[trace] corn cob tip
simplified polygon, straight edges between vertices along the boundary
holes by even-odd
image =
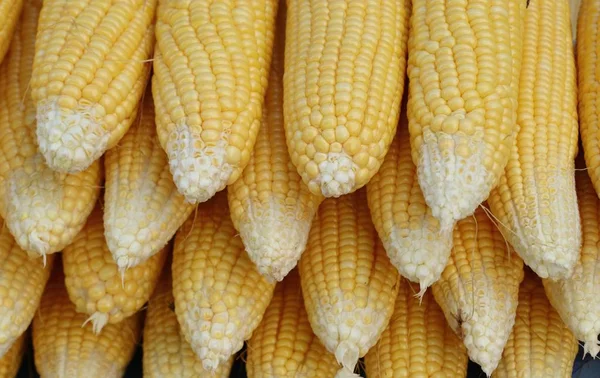
[[[311,217],[302,217],[302,208],[289,209],[274,200],[270,200],[267,204],[261,205],[249,200],[246,207],[247,220],[239,222],[239,231],[250,260],[256,265],[258,271],[271,283],[282,280],[296,265],[306,247],[312,220]]]
[[[86,326],[89,321],[90,323],[91,321],[94,334],[98,335],[106,325],[108,322],[108,318],[109,318],[108,314],[99,312],[95,312],[95,313],[91,315],[88,319],[86,319],[82,325],[82,328]]]
[[[227,324],[215,324],[214,320],[214,314],[211,309],[203,308],[190,302],[182,317],[179,313],[178,320],[182,327],[192,331],[189,335],[185,334],[186,341],[189,343],[197,357],[201,360],[203,369],[208,372],[213,373],[233,355],[243,347],[244,340],[242,339],[246,325],[236,326],[233,322],[226,318]],[[248,319],[250,315],[247,311],[246,313],[239,313],[239,319]],[[206,290],[202,290],[202,298],[210,298],[210,293]],[[223,300],[215,307],[228,307]],[[222,334],[223,338],[219,339],[215,336],[221,336]],[[179,311],[179,307],[176,307],[176,311]]]
[[[335,376],[335,378],[360,378],[361,376],[362,375],[356,374],[351,370],[347,368],[342,368],[338,370]]]
[[[555,248],[547,248],[546,246],[532,245],[529,246],[529,253],[526,255],[522,255],[524,261],[540,278],[549,279],[553,281],[561,280],[570,278],[573,274],[579,255],[580,247],[580,243],[573,246],[552,246]]]
[[[355,185],[355,172],[358,171],[358,167],[353,161],[351,157],[344,152],[331,152],[327,154],[326,159],[319,163],[317,168],[316,163],[314,168],[319,170],[316,173],[316,178],[312,179],[308,184],[310,191],[316,195],[322,195],[328,198],[333,197],[337,198],[343,195],[348,194],[356,190]],[[310,166],[306,166],[307,173],[312,175]]]
[[[199,134],[194,132],[186,125],[179,125],[170,133],[166,148],[171,172],[178,191],[183,195],[188,203],[195,204],[205,202],[211,198],[219,191],[223,190],[227,184],[233,172],[234,167],[227,161],[228,134],[224,133],[213,144],[208,144]]]
[[[426,140],[421,147],[420,160],[418,166],[418,178],[426,203],[431,209],[433,216],[439,220],[441,230],[445,232],[453,229],[455,222],[473,214],[479,205],[487,199],[494,184],[494,175],[485,168],[483,160],[486,151],[484,141],[473,147],[471,138],[458,135],[444,135],[435,137],[430,135],[433,140]],[[456,153],[445,153],[440,145],[446,150],[451,146]]]
[[[98,119],[95,108],[88,106],[80,106],[74,111],[61,108],[58,99],[54,98],[38,103],[36,111],[37,127],[36,131],[39,148],[48,166],[54,171],[66,173],[77,173],[86,169],[95,161],[100,158],[107,148],[110,135],[102,126]]]
[[[445,267],[451,252],[452,246],[452,228],[440,231],[432,231],[426,228],[422,228],[408,231],[399,229],[395,227],[391,230],[389,238],[383,238],[382,241],[385,249],[392,263],[401,275],[420,285],[419,299],[423,295],[428,288],[439,279]],[[432,258],[431,253],[436,252],[436,258]],[[414,242],[419,240],[419,244]]]
[[[583,355],[584,359],[587,354],[591,354],[590,355],[594,360],[600,351],[600,346],[598,342],[598,335],[594,334],[592,334],[590,338],[586,340],[584,340],[584,351]]]

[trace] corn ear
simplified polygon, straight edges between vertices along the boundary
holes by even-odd
[[[406,112],[402,112],[396,135],[380,169],[367,186],[367,197],[372,220],[380,238],[392,263],[402,275],[412,281],[420,284],[419,295],[422,295],[429,286],[438,280],[447,263],[452,247],[452,230],[441,230],[439,220],[433,216],[431,210],[425,202],[417,177],[417,170],[410,153],[410,137]]]
[[[267,91],[263,108],[263,115],[253,154],[239,179],[228,188],[228,198],[234,227],[239,231],[249,257],[255,264],[259,272],[271,281],[281,281],[296,264],[305,249],[312,220],[322,199],[321,195],[312,194],[302,180],[290,159],[285,138],[283,111],[283,62],[285,30],[285,8],[281,7],[278,16],[278,25]]]
[[[105,158],[106,176],[104,204],[104,222],[107,245],[118,267],[121,272],[144,263],[151,257],[162,250],[195,207],[186,202],[184,197],[178,193],[169,171],[167,157],[158,140],[155,125],[155,115],[151,91],[147,89],[138,117],[118,145],[106,153]]]
[[[485,373],[490,376],[496,368],[502,356],[503,350],[515,321],[519,286],[523,279],[523,262],[511,249],[484,210],[480,207],[472,217],[468,217],[455,224],[453,246],[449,261],[440,279],[432,287],[435,300],[441,307],[450,326],[462,339],[466,347],[470,359],[480,365]]]
[[[261,322],[248,342],[248,350],[246,370],[249,378],[269,378],[290,377],[301,378],[324,377],[333,377],[339,368],[334,355],[328,352],[316,335],[312,331],[304,304],[299,275],[297,269],[293,269],[275,288],[274,294]]]
[[[442,0],[414,0],[408,43],[408,67],[409,85],[408,112],[413,160],[418,169],[418,177],[426,202],[430,207],[434,216],[440,220],[442,229],[452,229],[455,222],[472,214],[496,185],[507,163],[513,143],[522,48],[522,23],[526,0],[492,0],[483,2],[476,0],[449,2]]]
[[[544,378],[548,377],[565,378],[571,378],[573,374],[573,363],[578,351],[578,344],[576,339],[547,299],[541,280],[531,270],[525,269],[525,277],[519,289],[519,302],[514,326],[503,352],[503,356],[492,378]]]
[[[292,162],[312,193],[334,198],[353,192],[365,185],[379,169],[395,133],[404,86],[410,4],[409,0],[391,0],[383,2],[366,2],[347,0],[289,0],[286,30],[284,91],[284,109],[286,138]]]
[[[42,377],[73,378],[118,378],[122,377],[126,367],[133,355],[142,329],[142,314],[138,313],[116,324],[110,324],[106,326],[101,334],[96,334],[90,325],[82,326],[86,318],[85,314],[78,313],[70,300],[64,283],[65,279],[63,274],[61,261],[57,258],[51,277],[43,294],[39,309],[33,321],[33,341],[35,365],[37,370]]]
[[[591,180],[585,170],[575,172],[576,177],[580,216],[582,228],[583,242],[580,258],[575,266],[573,273],[569,278],[555,281],[547,279],[543,280],[545,291],[551,304],[558,312],[562,319],[578,339],[584,342],[584,353],[596,357],[600,351],[600,346],[598,339],[600,332],[600,298],[596,295],[600,290],[600,244],[600,200],[595,191]]]
[[[38,151],[35,132],[36,125],[34,104],[30,96],[30,82],[32,78],[32,66],[38,21],[42,2],[38,0],[26,0],[12,40],[11,46],[0,68],[0,213],[17,242],[26,251],[42,255],[58,252],[70,243],[83,226],[99,195],[102,178],[102,170],[100,162],[93,163],[88,169],[76,174],[68,174],[55,172],[46,165],[43,157]]]
[[[338,377],[351,376],[356,364],[377,341],[388,324],[394,308],[394,303],[398,290],[399,275],[387,256],[370,219],[365,190],[361,189],[353,193],[336,199],[332,198],[326,199],[320,206],[311,228],[307,249],[300,260],[299,267],[303,296],[311,327],[329,352],[333,353],[343,368],[338,372]]]
[[[169,158],[170,169],[179,192],[191,203],[203,202],[238,179],[249,160],[257,137],[271,59],[276,15],[278,8],[278,0],[228,1],[190,0],[176,1],[160,0],[157,12],[156,47],[152,85],[157,114],[156,122],[159,139]]]
[[[117,144],[135,119],[137,106],[147,82],[151,66],[147,60],[151,57],[154,43],[154,19],[157,0],[137,0],[123,1],[101,0],[45,0],[40,14],[31,82],[31,94],[36,109],[37,127],[36,131],[39,148],[47,165],[55,171],[67,173],[76,173],[86,169],[108,149]]]
[[[0,358],[9,352],[11,347],[28,328],[38,307],[46,284],[50,276],[54,261],[54,255],[49,255],[46,260],[46,265],[42,264],[41,259],[30,256],[20,248],[9,231],[0,221],[0,277]]]
[[[245,253],[243,243],[237,235],[230,216],[227,200],[227,192],[223,191],[215,195],[211,200],[199,205],[196,213],[191,215],[178,232],[176,236],[173,257],[173,292],[175,300],[175,312],[185,338],[201,361],[204,369],[210,372],[215,371],[243,346],[244,341],[250,338],[254,330],[259,324],[272,297],[275,285],[269,282],[261,275]]]
[[[419,287],[401,278],[399,285],[399,291],[395,303],[394,312],[388,326],[375,346],[369,350],[365,357],[366,374],[370,378],[398,377],[447,378],[464,378],[467,372],[468,358],[465,346],[448,325],[440,308],[429,291],[422,296],[418,296]]]
[[[201,360],[197,357],[181,333],[180,328],[174,309],[174,300],[172,290],[172,278],[169,264],[165,268],[160,280],[149,302],[145,320],[143,338],[143,369],[144,377],[151,378],[194,378],[198,377],[229,378],[234,359],[233,355],[211,375],[203,369]]]
[[[168,246],[153,256],[144,263],[126,271],[120,272],[106,244],[103,222],[103,213],[99,203],[88,219],[82,231],[78,234],[73,243],[64,249],[62,257],[66,285],[70,299],[75,304],[77,312],[88,315],[86,322],[91,321],[94,332],[99,333],[108,324],[116,324],[138,312],[149,299],[157,283],[168,253]]]
[[[488,202],[504,236],[528,266],[542,278],[559,279],[569,277],[578,258],[581,244],[581,234],[574,175],[574,163],[578,148],[578,133],[575,65],[569,26],[569,10],[567,0],[537,0],[530,3],[526,11],[523,44],[523,60],[519,91],[518,116],[516,126],[517,134],[505,172],[496,188],[491,192]]]

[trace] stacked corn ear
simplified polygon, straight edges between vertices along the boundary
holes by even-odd
[[[510,150],[514,142],[514,127],[516,116],[518,79],[521,63],[523,14],[526,4],[525,0],[492,0],[484,2],[473,0],[450,2],[443,0],[414,0],[408,42],[408,65],[409,87],[408,112],[413,160],[418,170],[418,178],[426,202],[444,230],[452,229],[455,222],[472,214],[496,185],[508,161]]]
[[[155,115],[151,91],[147,89],[137,119],[116,147],[108,151],[105,156],[106,178],[104,200],[104,222],[107,245],[118,267],[121,272],[143,263],[161,250],[168,242],[194,209],[176,189],[169,171],[167,157],[158,140],[155,124]]]
[[[279,9],[277,28],[268,87],[263,108],[262,119],[253,154],[239,179],[228,188],[228,197],[232,220],[235,227],[239,232],[249,257],[255,264],[259,272],[271,281],[281,281],[296,264],[305,249],[312,220],[322,199],[321,195],[312,194],[302,180],[290,159],[285,138],[283,111],[283,68],[286,10],[283,6]]]
[[[116,324],[138,312],[148,300],[153,292],[162,271],[168,251],[167,247],[153,256],[144,263],[121,273],[107,246],[105,236],[103,221],[103,212],[99,203],[89,217],[85,226],[75,239],[72,244],[64,249],[62,256],[66,285],[70,299],[75,304],[77,312],[87,314],[87,320],[92,322],[94,332],[98,333],[108,324]]]
[[[417,177],[417,170],[410,153],[410,137],[406,112],[402,112],[396,135],[380,169],[367,186],[368,203],[374,225],[392,263],[404,277],[420,285],[420,296],[432,284],[438,280],[447,263],[452,247],[452,230],[441,229],[439,220],[433,216],[424,199]]]
[[[10,48],[0,68],[0,154],[0,213],[17,242],[24,250],[45,256],[60,250],[70,243],[83,226],[99,195],[103,171],[100,162],[96,161],[85,170],[76,174],[56,173],[45,164],[43,156],[38,150],[35,131],[36,125],[36,113],[35,106],[31,98],[30,87],[38,21],[42,4],[41,0],[25,0]],[[5,14],[0,4],[0,14]]]
[[[96,334],[90,325],[81,326],[88,316],[77,312],[75,307],[70,300],[65,286],[62,266],[58,260],[45,291],[38,311],[33,321],[33,341],[35,364],[37,370],[42,377],[73,378],[119,378],[123,376],[126,367],[133,355],[142,330],[143,313],[138,313],[115,324],[108,324],[100,334]]]
[[[41,259],[30,256],[20,248],[7,228],[0,221],[0,280],[0,357],[4,356],[26,331],[30,324],[39,306],[43,292],[54,263],[54,255],[49,255],[44,266]]]
[[[298,271],[294,269],[276,286],[274,294],[261,322],[248,342],[247,362],[246,369],[249,378],[268,378],[291,377],[301,378],[324,377],[333,377],[338,369],[338,365],[334,355],[328,352],[312,330],[304,304]]]
[[[575,66],[569,23],[569,8],[567,0],[538,0],[530,2],[526,11],[523,44],[523,62],[520,76],[518,114],[516,126],[517,134],[505,172],[498,186],[491,193],[488,202],[504,236],[528,266],[541,277],[555,280],[569,277],[578,258],[581,244],[581,231],[575,184],[574,166],[578,148],[577,97]]]
[[[136,117],[138,104],[146,85],[151,66],[148,60],[151,56],[154,43],[154,18],[157,0],[112,1],[108,0],[85,1],[45,0],[43,4],[39,20],[31,85],[31,95],[35,104],[37,123],[36,133],[40,151],[49,167],[59,172],[76,173],[86,169],[108,149],[117,144]]]
[[[600,290],[600,201],[594,189],[593,183],[584,169],[576,172],[577,187],[583,239],[583,243],[579,260],[575,266],[572,276],[566,279],[556,281],[544,280],[544,286],[550,303],[555,307],[562,319],[578,339],[584,343],[584,353],[596,357],[600,351],[598,336],[600,332],[600,298],[596,295]]]
[[[233,356],[223,364],[211,375],[202,367],[202,362],[196,355],[181,333],[174,308],[174,300],[172,290],[172,280],[170,263],[164,270],[160,280],[149,302],[145,318],[143,337],[143,369],[144,377],[151,378],[194,378],[198,377],[229,378],[233,360]]]
[[[417,295],[419,289],[417,285],[410,283],[406,279],[401,279],[395,305],[394,312],[388,326],[377,343],[365,356],[365,364],[367,377],[372,378],[397,377],[426,377],[465,378],[467,369],[468,358],[465,346],[448,325],[440,308],[429,291],[421,296]]]
[[[379,168],[395,134],[404,86],[409,18],[411,6],[409,0],[392,0],[381,2],[366,2],[347,0],[289,0],[287,4],[284,92],[284,109],[286,138],[292,162],[312,193],[334,198],[350,193],[366,185]]]
[[[365,190],[361,189],[353,193],[337,198],[328,198],[320,206],[311,228],[307,249],[299,262],[299,267],[303,296],[311,327],[329,352],[333,353],[341,367],[337,377],[351,376],[360,357],[364,356],[377,341],[387,326],[393,312],[399,284],[399,275],[387,256],[370,219]]]
[[[450,326],[462,339],[467,349],[470,359],[479,364],[484,372],[490,376],[500,361],[504,347],[509,337],[515,321],[519,286],[523,278],[523,261],[513,252],[483,208],[479,208],[472,217],[468,217],[458,222],[454,229],[453,247],[449,261],[440,279],[431,287],[436,301],[441,307]]]
[[[211,200],[199,205],[196,213],[192,214],[176,234],[173,256],[173,293],[175,301],[175,312],[185,338],[201,361],[204,369],[210,372],[214,372],[242,347],[245,340],[249,339],[253,331],[259,324],[272,297],[275,284],[269,282],[258,272],[246,253],[243,244],[234,227],[229,213],[226,190],[215,195]]]
[[[160,0],[157,11],[156,46],[152,87],[157,114],[156,122],[159,139],[168,156],[171,172],[178,190],[191,203],[203,202],[238,179],[249,160],[257,137],[271,59],[278,0],[229,1],[189,0],[178,1]]]
[[[519,301],[515,323],[510,336],[504,349],[502,358],[492,377],[497,378],[544,378],[548,377],[565,378],[571,378],[573,373],[573,363],[578,351],[578,344],[576,339],[547,299],[541,280],[530,270],[526,268],[525,277],[519,289]]]

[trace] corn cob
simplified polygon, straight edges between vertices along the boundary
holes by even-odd
[[[503,234],[521,257],[540,277],[558,279],[570,276],[577,261],[581,244],[581,235],[574,176],[574,162],[577,152],[578,132],[576,98],[575,68],[569,23],[568,0],[537,0],[530,3],[526,12],[523,45],[523,65],[520,81],[518,115],[516,128],[518,132],[505,173],[501,178],[499,185],[491,192],[488,202]]]
[[[87,316],[77,312],[74,306],[69,299],[65,286],[60,260],[58,260],[49,282],[44,293],[39,309],[33,321],[33,340],[35,364],[38,371],[42,377],[65,378],[122,378],[125,369],[135,350],[136,344],[141,333],[142,320],[142,314],[138,313],[116,324],[110,324],[106,326],[101,334],[95,334],[89,325],[81,327]]]
[[[492,378],[545,378],[549,377],[562,378],[571,378],[573,370],[573,363],[578,351],[578,345],[577,341],[548,300],[544,292],[544,288],[539,278],[526,268],[524,280],[519,288],[519,300],[516,318],[514,326],[503,353],[503,356]]]
[[[36,106],[37,134],[39,149],[52,170],[69,173],[76,173],[86,169],[108,149],[117,144],[135,118],[137,108],[148,78],[151,66],[147,59],[151,57],[154,43],[154,31],[153,22],[157,0],[131,0],[127,1],[103,0],[45,0],[40,14],[31,85],[31,95]]]
[[[100,162],[96,162],[83,172],[71,175],[52,171],[44,162],[42,155],[38,152],[35,133],[35,108],[30,96],[29,89],[38,17],[43,3],[38,0],[26,0],[16,28],[11,46],[0,68],[0,213],[21,248],[27,251],[45,255],[59,251],[70,243],[83,226],[99,195],[102,173]]]
[[[399,275],[387,256],[370,219],[365,190],[361,189],[352,194],[335,199],[326,199],[320,206],[311,228],[307,249],[300,260],[299,265],[303,296],[310,323],[314,331],[329,352],[333,353],[342,367],[338,376],[350,376],[359,358],[364,356],[377,341],[388,324],[394,308],[394,302],[398,291]]]
[[[159,143],[154,122],[155,115],[152,100],[151,91],[147,90],[140,112],[139,117],[116,147],[107,151],[105,159],[106,173],[104,223],[107,245],[120,271],[137,266],[160,251],[168,242],[193,210],[194,206],[186,202],[184,197],[177,192],[168,168],[167,156]]]
[[[512,251],[483,209],[479,208],[472,216],[458,222],[454,228],[453,247],[449,261],[440,279],[432,287],[435,299],[442,309],[446,319],[451,327],[462,339],[466,347],[470,359],[480,365],[485,373],[490,376],[498,364],[514,323],[518,298],[519,285],[523,279],[523,261]]]
[[[333,377],[338,369],[337,363],[334,355],[328,352],[313,332],[310,325],[304,304],[298,272],[295,268],[276,286],[274,295],[265,313],[262,321],[248,342],[248,350],[246,370],[249,378],[268,378],[291,377],[298,378]]]
[[[2,225],[0,229],[0,357],[6,354],[13,344],[28,328],[34,316],[39,304],[53,265],[54,255],[48,256],[45,267],[40,260],[29,256],[17,244],[7,228]]]
[[[418,178],[426,202],[431,208],[433,215],[440,220],[442,229],[452,229],[455,222],[472,214],[497,183],[507,163],[513,142],[522,46],[521,41],[523,14],[526,4],[523,0],[456,1],[434,0],[414,0],[408,44],[409,55],[408,64],[409,87],[408,112],[413,160],[418,167]]]
[[[410,155],[410,139],[406,112],[402,111],[397,133],[379,171],[367,185],[367,195],[371,216],[379,236],[392,263],[402,275],[412,281],[420,284],[419,296],[422,295],[429,286],[438,280],[447,263],[452,247],[452,230],[441,230],[439,221],[432,214],[424,199],[418,182],[416,168]]]
[[[28,334],[30,333],[26,332],[18,337],[14,342],[10,348],[0,359],[0,378],[13,378],[18,377],[17,373],[18,373],[27,345],[28,346],[27,342],[29,339]]]
[[[182,335],[174,310],[174,301],[172,290],[170,266],[166,266],[161,278],[149,302],[145,320],[143,339],[143,370],[145,378],[193,378],[198,377],[229,378],[234,357],[233,356],[225,363],[221,364],[212,376],[202,368],[202,364]]]
[[[578,84],[578,111],[582,144],[588,173],[596,192],[600,196],[600,111],[600,67],[600,3],[594,0],[581,0],[581,4],[578,18],[577,31],[576,55]]]
[[[419,298],[415,293],[419,290],[417,286],[401,278],[393,316],[388,326],[377,343],[365,356],[366,373],[369,378],[407,378],[416,377],[425,378],[429,377],[464,378],[467,370],[468,358],[466,350],[461,341],[449,327],[441,310],[430,292]]]
[[[288,0],[284,87],[284,112],[287,142],[292,162],[312,193],[332,197],[348,194],[364,186],[379,169],[395,133],[404,86],[410,6],[410,0],[393,0],[382,2],[368,2],[349,0]]]
[[[153,256],[144,263],[119,274],[118,266],[114,261],[108,249],[104,235],[103,214],[99,203],[90,216],[82,231],[78,234],[73,243],[64,249],[62,259],[64,268],[66,285],[70,299],[75,304],[77,312],[87,314],[93,325],[94,332],[99,333],[105,325],[118,323],[138,312],[151,296],[158,280],[168,252],[167,247]]]
[[[285,36],[285,8],[281,7],[278,16],[278,32],[276,37],[268,86],[263,109],[262,123],[257,138],[253,154],[242,175],[228,190],[228,196],[232,219],[235,227],[239,231],[249,257],[255,264],[259,272],[269,280],[281,281],[296,264],[306,246],[311,223],[323,196],[311,194],[290,159],[287,148],[283,120],[283,52]]]
[[[21,14],[24,2],[23,0],[0,0],[0,15],[2,15],[2,23],[0,26],[0,62],[4,59],[13,38],[13,34]],[[41,0],[32,0],[41,5]]]
[[[229,213],[226,190],[219,193],[211,200],[199,206],[196,214],[192,214],[176,234],[173,258],[173,292],[175,300],[175,312],[185,338],[201,361],[204,369],[212,372],[242,348],[244,340],[249,339],[253,331],[259,324],[272,297],[275,286],[260,275],[246,254],[241,239],[237,236]]]
[[[584,354],[590,353],[595,358],[600,351],[598,336],[600,332],[600,299],[597,294],[600,290],[600,278],[599,274],[600,260],[600,202],[588,174],[584,171],[577,171],[576,176],[580,215],[582,227],[583,241],[580,258],[575,267],[572,276],[566,279],[557,281],[547,280],[543,281],[548,299],[560,315],[562,319],[578,339],[584,341]]]
[[[278,0],[233,1],[187,0],[177,1],[159,0],[156,35],[157,39],[152,86],[157,113],[157,129],[160,142],[168,155],[171,173],[178,190],[190,203],[205,202],[216,193],[237,180],[248,163],[257,137],[271,59],[275,21],[278,5]]]

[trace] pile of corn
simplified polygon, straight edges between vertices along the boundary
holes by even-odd
[[[0,377],[14,377],[31,334],[36,370],[45,378],[121,378],[139,343],[143,349],[143,374],[148,377],[228,377],[237,353],[247,344],[243,357],[249,377],[355,377],[362,365],[368,377],[465,377],[469,358],[490,377],[570,377],[579,341],[593,357],[600,349],[600,0],[523,0],[0,0],[0,217]]]

